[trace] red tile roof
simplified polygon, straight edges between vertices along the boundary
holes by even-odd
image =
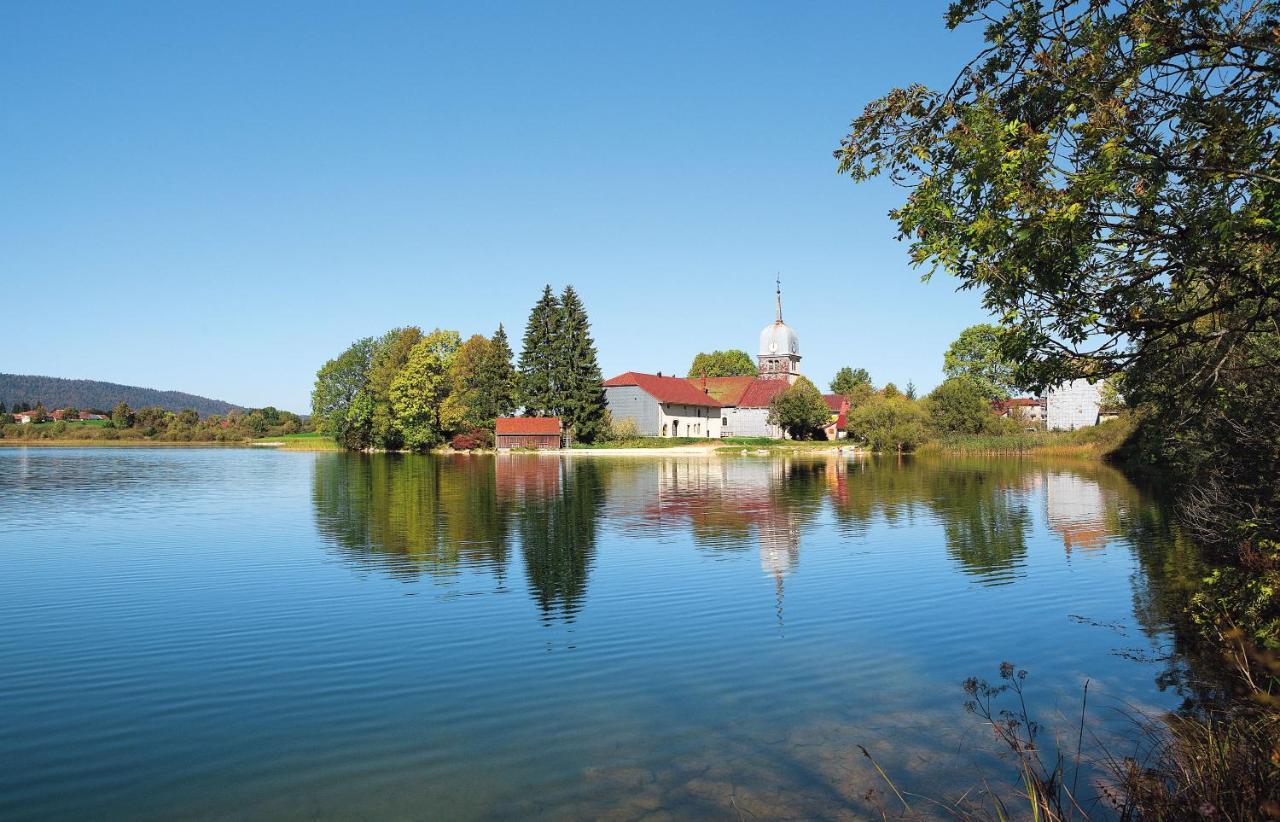
[[[604,387],[637,386],[660,402],[687,405],[719,408],[722,404],[695,386],[691,380],[684,378],[659,376],[634,372],[626,372],[603,382]]]
[[[846,396],[838,394],[824,394],[823,396],[830,411],[834,414],[838,414],[843,410],[849,401]]]
[[[560,435],[562,431],[560,418],[550,417],[521,417],[519,418],[497,418],[495,425],[495,435]]]
[[[737,406],[740,402],[743,395],[757,378],[750,376],[734,376],[732,377],[709,377],[704,379],[700,377],[689,377],[688,381],[700,390],[704,390],[714,399],[726,406]]]
[[[768,407],[773,398],[790,387],[789,381],[782,379],[764,379],[756,378],[744,393],[738,403],[738,407],[747,408],[759,408]]]

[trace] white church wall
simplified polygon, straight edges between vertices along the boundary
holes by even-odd
[[[698,406],[691,406],[672,403],[659,403],[659,436],[668,437],[684,437],[717,438],[721,437],[721,409]]]

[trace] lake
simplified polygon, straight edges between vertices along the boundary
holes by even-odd
[[[1173,619],[1181,580],[1193,576],[1157,501],[1104,464],[998,459],[540,456],[446,457],[281,452],[259,449],[3,449],[0,465],[0,818],[417,818],[862,817],[876,812],[863,795],[884,785],[857,746],[865,746],[900,787],[944,798],[986,780],[999,789],[1017,777],[964,704],[963,679],[995,676],[1004,659],[1025,668],[1032,713],[1073,746],[1086,678],[1092,743],[1125,746],[1134,731],[1124,712],[1169,710],[1181,702]]]

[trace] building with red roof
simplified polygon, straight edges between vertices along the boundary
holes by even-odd
[[[644,436],[717,438],[721,437],[721,403],[700,387],[695,380],[634,372],[627,372],[607,380],[603,384],[611,416],[615,423],[627,420],[634,422],[638,432]]]
[[[498,418],[495,422],[495,444],[498,449],[525,448],[548,449],[557,449],[562,446],[563,432],[561,420],[556,417],[520,417],[516,418]]]

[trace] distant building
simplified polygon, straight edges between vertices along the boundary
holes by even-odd
[[[1022,421],[1038,423],[1045,420],[1045,402],[1044,398],[1024,397],[1018,397],[993,403],[993,409],[998,416]]]
[[[634,372],[627,372],[607,380],[603,384],[610,415],[615,423],[627,420],[633,421],[639,433],[646,436],[720,438],[722,428],[721,403],[695,385],[695,380]]]
[[[831,415],[829,423],[823,428],[828,440],[835,440],[847,436],[846,430],[847,416],[849,409],[849,402],[846,396],[838,394],[823,394]]]
[[[1059,385],[1049,390],[1045,398],[1046,408],[1046,427],[1051,430],[1073,430],[1098,424],[1101,405],[1101,383],[1080,379],[1076,379]]]
[[[559,449],[562,445],[563,433],[561,419],[554,417],[523,417],[519,418],[498,418],[495,423],[495,444],[498,449],[525,448],[548,449]]]

